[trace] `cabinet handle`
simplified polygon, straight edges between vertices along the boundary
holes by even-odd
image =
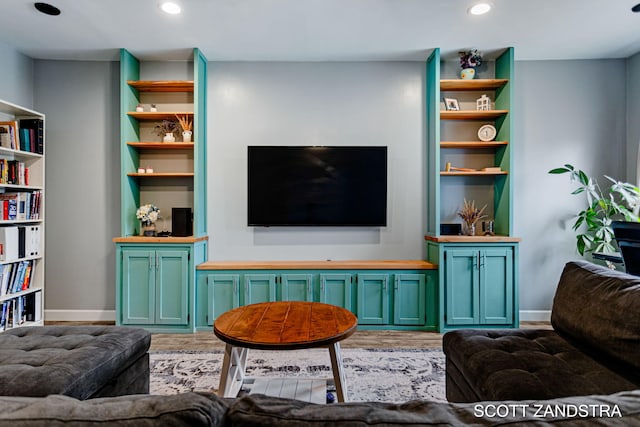
[[[156,254],[156,270],[158,270],[159,266],[159,256],[157,252]]]
[[[394,281],[394,288],[396,292],[398,292],[399,286],[399,279],[396,277]]]
[[[480,267],[480,254],[478,251],[477,258],[477,268],[479,271]]]
[[[153,265],[153,260],[151,252],[149,255],[149,271],[151,271],[152,270],[154,266]]]

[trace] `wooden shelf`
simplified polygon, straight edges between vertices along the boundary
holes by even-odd
[[[453,111],[445,110],[440,112],[441,119],[446,120],[495,120],[505,115],[510,111],[506,110],[497,110],[481,111],[471,110]]]
[[[141,91],[146,92],[193,92],[194,88],[194,81],[179,81],[175,80],[163,81],[142,81],[144,80],[136,81],[131,80],[127,81],[128,85]]]
[[[176,111],[178,112],[128,112],[127,115],[136,119],[141,120],[162,120],[166,119],[171,120],[176,120],[176,115],[192,117],[194,113],[192,112]]]
[[[511,243],[520,242],[522,238],[516,237],[494,235],[496,236],[474,236],[452,235],[439,235],[441,236],[426,235],[424,240],[440,243]]]
[[[155,178],[193,178],[195,173],[159,173],[153,172],[155,173],[128,173],[127,175],[131,177],[139,177],[146,178],[144,177]]]
[[[440,81],[440,89],[443,91],[472,91],[493,90],[501,88],[508,83],[509,79],[477,79],[471,80],[453,79],[449,80],[445,79]]]
[[[447,172],[442,170],[440,173],[441,176],[485,176],[504,175],[508,175],[507,171],[492,172],[486,171],[453,171]]]
[[[509,145],[507,141],[487,141],[489,142],[481,141],[440,141],[440,147],[445,148],[491,148],[503,146]]]
[[[172,143],[156,142],[132,142],[134,141],[125,143],[129,146],[141,149],[186,149],[193,150],[194,146],[194,142],[176,142]]]
[[[326,260],[322,261],[214,261],[202,263],[197,266],[197,270],[257,270],[288,269],[328,269],[367,269],[396,270],[400,269],[411,270],[424,270],[437,269],[437,265],[421,260],[351,260],[339,261]]]

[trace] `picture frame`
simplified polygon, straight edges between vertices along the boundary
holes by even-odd
[[[0,147],[10,149],[17,149],[17,140],[18,125],[16,121],[0,121]]]
[[[453,98],[443,98],[444,100],[445,109],[448,111],[459,111],[460,109],[459,104],[457,99]]]

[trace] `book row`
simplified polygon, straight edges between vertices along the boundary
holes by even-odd
[[[18,121],[6,121],[0,122],[0,146],[6,148],[34,153],[43,154],[44,144],[44,120],[34,118],[32,119],[21,119]]]
[[[17,160],[0,159],[0,184],[29,185],[29,169],[25,165],[25,163]]]
[[[40,225],[31,225],[27,226],[14,226],[0,227],[0,261],[17,261],[22,258],[39,257],[41,248],[42,230]]]
[[[0,332],[10,328],[16,327],[26,322],[37,322],[41,320],[41,307],[42,299],[41,292],[36,292],[31,294],[21,296],[1,303],[0,312]]]
[[[32,192],[0,193],[0,220],[38,220],[41,216],[41,207],[42,191],[35,191]]]
[[[34,273],[35,260],[27,260],[8,264],[0,265],[0,297],[23,291],[29,289],[33,279]]]

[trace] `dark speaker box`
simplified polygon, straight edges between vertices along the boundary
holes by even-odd
[[[172,208],[172,236],[182,237],[191,236],[193,235],[193,219],[192,215],[191,208]]]
[[[440,234],[443,235],[460,235],[461,233],[461,224],[453,223],[442,223],[440,226]]]

